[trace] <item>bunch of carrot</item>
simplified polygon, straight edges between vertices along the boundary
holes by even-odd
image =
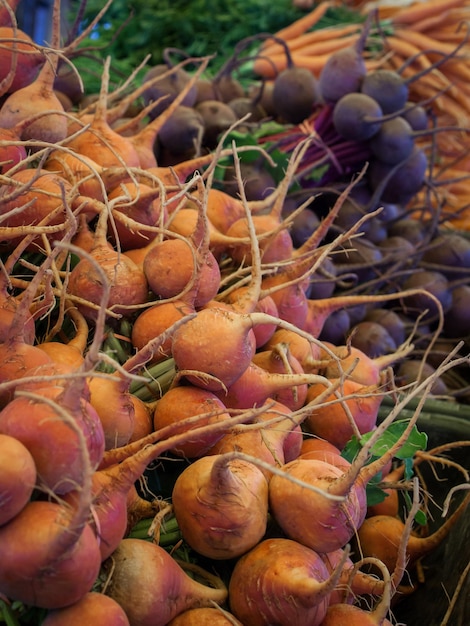
[[[470,72],[470,44],[468,28],[470,17],[470,3],[466,0],[456,0],[449,2],[433,0],[429,2],[415,3],[405,9],[379,9],[379,18],[391,23],[392,32],[385,40],[386,50],[390,52],[387,63],[394,68],[403,68],[402,75],[412,78],[414,73],[424,70],[436,62],[443,61],[441,65],[431,72],[425,72],[419,79],[410,83],[410,95],[416,101],[429,100],[437,125],[468,128],[470,124],[470,92],[469,88]],[[451,227],[467,231],[469,226],[470,181],[468,177],[468,148],[465,133],[445,132],[438,134],[435,138],[438,156],[432,176],[435,184],[434,193],[425,199],[422,194],[416,200],[415,205],[422,208],[427,203],[440,212],[443,220]]]
[[[332,1],[327,0],[317,4],[313,10],[288,26],[275,33],[276,38],[284,40],[289,49],[294,65],[310,69],[314,74],[318,75],[331,53],[349,45],[356,40],[361,28],[362,18],[358,13],[355,17],[355,22],[321,28],[316,27],[320,21],[336,3]],[[260,48],[258,57],[254,60],[253,69],[255,73],[267,80],[273,79],[277,74],[288,66],[288,60],[286,56],[285,49],[281,44],[268,39]]]
[[[470,17],[470,3],[466,0],[432,0],[425,2],[412,2],[402,6],[389,3],[356,3],[355,20],[351,23],[322,27],[322,20],[334,6],[335,2],[320,2],[302,18],[276,33],[287,45],[294,65],[309,68],[317,77],[333,51],[350,46],[360,31],[362,20],[372,9],[376,10],[376,25],[370,32],[366,62],[369,68],[381,67],[396,70],[408,81],[410,97],[413,102],[426,102],[435,119],[436,126],[450,126],[468,129],[470,120],[470,71],[468,63],[470,52],[468,21]],[[419,195],[414,205],[422,210],[425,203],[431,203],[432,211],[438,210],[450,227],[465,230],[469,229],[468,208],[470,197],[470,184],[467,173],[468,165],[467,137],[465,132],[439,132],[434,140],[438,149],[438,163],[430,174],[436,186],[432,197]],[[267,40],[260,49],[259,57],[254,62],[254,72],[269,81],[288,66],[289,61],[282,45]],[[429,143],[429,137],[416,140],[420,144]]]

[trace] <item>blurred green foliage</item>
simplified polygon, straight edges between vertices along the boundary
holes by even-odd
[[[210,72],[214,73],[232,55],[234,46],[243,38],[262,32],[274,33],[306,12],[292,6],[292,0],[237,0],[233,2],[226,0],[114,0],[90,38],[82,44],[82,48],[96,47],[84,57],[74,59],[86,85],[86,91],[90,93],[98,90],[100,83],[100,68],[103,58],[110,55],[112,59],[113,79],[118,82],[127,76],[150,54],[149,66],[161,63],[164,50],[169,47],[180,49],[192,56],[216,55],[210,65]],[[87,0],[82,22],[82,27],[90,22],[103,7],[103,0]],[[81,3],[80,0],[71,0],[71,13],[68,21],[72,24]]]

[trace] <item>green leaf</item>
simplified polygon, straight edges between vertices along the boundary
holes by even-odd
[[[417,451],[426,449],[428,439],[427,434],[420,432],[415,425],[411,431],[406,442],[399,451],[395,454],[395,458],[401,459],[405,465],[405,472],[404,476],[405,480],[409,480],[413,475],[413,457]],[[369,463],[383,456],[399,439],[408,426],[408,420],[401,420],[393,422],[379,438],[372,448]],[[353,436],[342,451],[341,455],[351,463],[364,445],[370,438],[375,431],[372,431],[363,435],[360,439],[355,436]],[[367,505],[377,504],[385,500],[387,494],[378,485],[382,479],[380,473],[370,481],[367,486]]]
[[[391,424],[374,445],[371,450],[372,459],[380,457],[392,447],[398,440],[402,436],[408,425],[408,420],[399,420]],[[414,426],[405,443],[395,455],[395,457],[403,460],[412,459],[414,455],[417,451],[426,449],[428,439],[426,434],[421,432]],[[363,435],[359,441],[357,437],[352,438],[341,454],[350,462],[373,434],[373,431]]]

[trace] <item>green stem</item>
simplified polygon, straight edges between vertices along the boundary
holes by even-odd
[[[162,396],[170,387],[174,379],[176,372],[175,364],[173,359],[169,358],[164,361],[153,366],[141,373],[141,375],[148,378],[148,384],[137,381],[132,382],[130,386],[130,392],[144,402],[150,402]]]
[[[4,621],[7,626],[20,626],[20,625],[15,616],[10,605],[1,599],[0,600],[0,617],[2,621]]]
[[[455,403],[447,401],[431,399],[426,399],[423,409],[425,413],[439,414],[443,416],[452,415],[458,417],[470,418],[470,406],[459,403]],[[395,406],[396,402],[391,396],[385,396],[382,402],[382,407],[391,407]],[[419,402],[419,398],[414,398],[409,400],[407,407],[408,410],[414,410]]]

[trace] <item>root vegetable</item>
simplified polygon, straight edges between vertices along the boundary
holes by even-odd
[[[203,121],[204,130],[203,137],[203,145],[210,149],[214,149],[222,134],[235,124],[238,119],[232,108],[227,104],[218,100],[207,100],[197,103],[194,108],[201,117]]]
[[[67,135],[67,122],[64,112],[64,107],[54,91],[54,83],[58,62],[58,54],[52,53],[51,58],[47,58],[34,81],[23,87],[10,93],[0,108],[0,126],[4,128],[11,128],[40,112],[45,112],[46,115],[26,126],[21,134],[21,139],[30,139],[48,142],[52,144],[64,140]],[[52,20],[52,39],[51,46],[56,48],[60,47],[60,2],[54,2]]]
[[[287,345],[290,352],[299,362],[306,373],[316,373],[320,364],[320,347],[319,343],[315,343],[293,331],[277,328],[271,338],[262,346],[266,350],[273,349],[276,345],[281,344]]]
[[[302,405],[307,393],[306,385],[318,383],[319,385],[329,386],[329,380],[314,374],[296,373],[282,373],[270,372],[252,361],[238,378],[228,387],[227,391],[215,391],[227,407],[240,409],[262,404],[269,398],[279,401],[294,410]]]
[[[272,337],[276,330],[276,324],[259,324],[252,329],[255,337],[256,347],[258,349],[265,347],[267,343]],[[265,313],[270,316],[275,318],[279,317],[277,306],[271,296],[266,296],[261,298],[260,298],[254,307],[254,312],[258,312]]]
[[[338,50],[331,54],[322,69],[319,75],[319,85],[321,94],[324,100],[328,102],[336,102],[346,94],[359,91],[361,84],[367,73],[367,68],[363,56],[363,50],[367,38],[370,25],[370,19],[364,26],[361,34],[358,38],[354,46],[349,46]]]
[[[73,193],[71,186],[66,180],[55,174],[42,169],[29,168],[13,173],[7,184],[2,186],[0,195],[2,202],[2,226],[9,227],[14,231],[14,227],[24,227],[23,238],[28,232],[27,227],[31,228],[30,232],[37,235],[28,245],[29,249],[38,250],[40,237],[39,227],[42,226],[44,234],[49,238],[61,238],[67,229],[72,229],[73,226],[67,218],[64,203],[71,200]],[[8,239],[1,238],[11,246],[20,243],[22,237],[8,236]]]
[[[152,413],[152,406],[139,399],[135,394],[131,393],[130,397],[134,407],[134,427],[130,438],[129,439],[129,443],[139,440],[151,434],[153,430]]]
[[[287,536],[323,553],[329,552],[345,546],[354,537],[364,521],[367,511],[365,486],[377,473],[382,471],[406,442],[409,433],[416,422],[423,399],[421,398],[417,408],[402,434],[377,460],[364,464],[368,459],[370,448],[407,403],[410,397],[418,396],[424,389],[428,390],[434,381],[436,373],[415,387],[404,399],[397,403],[386,419],[378,425],[347,471],[342,470],[322,461],[299,458],[283,466],[284,476],[274,474],[269,483],[271,513]],[[299,479],[303,482],[318,486],[331,495],[340,496],[344,499],[338,502],[312,491],[308,491],[288,480],[290,475]],[[454,366],[451,353],[446,363],[440,366],[445,370]],[[307,518],[308,524],[302,522]]]
[[[0,433],[0,455],[1,465],[0,474],[1,478],[0,483],[0,526],[8,522],[18,514],[28,503],[36,485],[37,474],[35,462],[29,450],[17,438]]]
[[[101,561],[97,539],[90,526],[79,527],[75,522],[75,518],[63,505],[51,502],[32,501],[12,520],[0,528],[1,551],[0,582],[3,593],[9,597],[33,606],[45,608],[59,608],[76,602],[91,589],[98,575]],[[20,554],[26,555],[21,560]]]
[[[371,574],[367,573],[361,571],[358,562],[354,563],[350,557],[345,558],[344,550],[341,549],[321,555],[329,571],[333,573],[341,562],[344,565],[336,588],[330,596],[330,605],[341,603],[352,605],[357,601],[358,596],[379,596],[383,594],[384,590],[384,581]]]
[[[367,72],[361,84],[360,91],[375,99],[379,104],[383,112],[387,114],[393,112],[402,110],[405,106],[408,100],[409,91],[407,83],[399,73],[389,69],[379,68]]]
[[[212,454],[228,454],[232,452],[240,452],[260,459],[269,466],[282,467],[285,463],[298,457],[302,442],[302,432],[300,428],[302,417],[291,413],[288,407],[278,402],[268,400],[265,405],[266,409],[250,423],[238,425],[229,429],[207,453]],[[271,471],[265,467],[259,467],[268,481],[271,477]]]
[[[280,119],[292,124],[299,124],[313,113],[315,106],[319,104],[321,99],[316,77],[309,69],[295,66],[291,61],[290,66],[280,72],[274,80],[273,91],[273,103],[275,111]]]
[[[397,384],[401,386],[412,385],[422,380],[436,371],[434,367],[429,363],[421,359],[413,358],[408,358],[397,366],[395,374]],[[444,379],[437,377],[429,391],[429,395],[439,395],[446,396],[449,391],[448,387]]]
[[[393,339],[384,326],[376,322],[364,320],[354,325],[351,329],[348,339],[353,346],[371,358],[376,358],[387,355],[394,352],[397,348]]]
[[[110,57],[105,60],[102,74],[100,95],[95,112],[89,127],[82,123],[83,131],[77,133],[68,141],[68,147],[81,155],[90,158],[103,168],[112,167],[140,167],[140,161],[138,152],[129,138],[124,137],[112,129],[107,120],[106,105],[109,77]]]
[[[128,521],[128,499],[136,481],[142,476],[148,465],[166,451],[184,444],[189,440],[200,437],[209,438],[216,433],[223,432],[235,424],[250,420],[257,412],[252,410],[247,413],[241,413],[227,420],[198,426],[198,422],[203,422],[205,415],[199,415],[174,423],[131,444],[107,451],[99,468],[93,475],[94,516],[90,521],[100,538],[100,550],[103,559],[110,556],[124,536]]]
[[[354,92],[350,92],[342,96],[336,103],[333,112],[333,122],[336,130],[343,138],[357,142],[367,141],[374,137],[380,130],[384,116],[381,108],[377,101],[366,94]]]
[[[136,407],[139,411],[137,400],[130,391],[130,387],[133,374],[142,370],[151,357],[167,341],[180,322],[174,324],[152,339],[137,352],[128,358],[119,370],[115,372],[110,378],[90,374],[87,379],[90,396],[90,403],[94,408],[99,416],[105,436],[105,446],[107,450],[127,444],[131,438],[134,432],[136,416]]]
[[[364,321],[371,321],[376,322],[385,327],[397,346],[404,344],[405,340],[405,325],[402,318],[396,312],[391,309],[381,308],[374,308],[365,314]]]
[[[219,288],[221,276],[218,263],[210,248],[210,239],[209,226],[203,205],[198,208],[198,219],[194,230],[190,238],[182,239],[176,238],[163,240],[155,243],[148,251],[143,262],[143,270],[152,291],[161,298],[179,297],[179,299],[185,299],[196,308],[200,308],[215,297]]]
[[[131,337],[132,345],[138,350],[142,349],[147,343],[165,331],[174,323],[195,312],[194,308],[184,301],[174,300],[175,301],[157,303],[141,312],[137,317],[133,323]],[[173,338],[170,336],[154,353],[151,359],[151,363],[157,363],[170,357]]]
[[[217,586],[211,587],[191,578],[182,568],[162,547],[144,540],[128,538],[122,540],[110,559],[104,565],[110,576],[106,594],[117,602],[124,610],[132,626],[165,626],[180,613],[191,608],[211,606],[212,601],[222,605],[227,596],[227,590],[221,581],[214,576],[204,573],[209,583]]]
[[[103,429],[105,440],[105,450],[124,445],[129,442],[134,430],[135,420],[134,406],[128,390],[130,381],[124,377],[110,378],[96,377],[92,375],[86,380],[90,395],[90,403],[99,417]]]
[[[463,337],[469,334],[470,331],[468,318],[466,314],[470,300],[470,286],[465,284],[455,287],[452,291],[452,304],[450,309],[446,312],[444,322],[444,335],[449,338],[456,338]]]
[[[153,426],[155,431],[194,415],[207,414],[207,419],[199,423],[202,424],[227,419],[229,415],[224,404],[214,393],[191,385],[184,386],[175,386],[167,391],[156,404],[153,414]],[[207,438],[197,436],[193,441],[188,437],[188,441],[171,450],[173,454],[185,458],[192,459],[201,457],[216,444],[217,440],[224,436],[221,432]]]
[[[169,622],[168,626],[243,626],[232,614],[230,614],[225,610],[217,608],[208,607],[206,608],[199,608],[191,609],[180,614]]]
[[[191,76],[183,67],[172,68],[170,63],[163,63],[150,68],[144,75],[142,80],[143,84],[153,82],[145,90],[143,96],[146,105],[153,101],[157,105],[151,111],[150,116],[152,119],[158,117],[178,96],[187,86],[190,82]],[[181,104],[186,107],[193,107],[196,101],[196,88],[194,85],[186,94]],[[157,78],[162,77],[157,80],[152,80]]]
[[[99,218],[99,222],[95,231],[95,241],[94,246],[88,256],[82,251],[82,258],[70,273],[68,285],[69,294],[81,298],[83,302],[89,304],[78,304],[77,307],[88,320],[95,321],[97,317],[97,308],[102,300],[103,294],[102,275],[97,275],[96,262],[102,268],[111,286],[107,305],[115,313],[127,316],[131,315],[135,306],[146,302],[148,295],[148,286],[144,273],[133,261],[116,251],[107,241],[107,214],[104,209]]]
[[[400,540],[404,532],[405,526],[404,522],[396,516],[382,515],[367,517],[358,531],[358,541],[362,555],[378,558],[385,564],[389,572],[393,572],[396,566],[399,550]],[[467,495],[455,510],[439,528],[427,536],[410,535],[406,547],[408,567],[412,568],[420,558],[425,556],[438,547],[447,536],[458,520],[465,511],[470,501],[470,495]]]
[[[325,462],[312,459],[300,458],[284,465],[283,470],[286,474],[286,479],[275,475],[270,479],[270,507],[275,518],[288,537],[322,553],[327,553],[345,546],[355,534],[362,523],[366,512],[366,492],[349,486],[341,491],[332,489],[332,485],[339,486],[339,481],[351,472],[351,468],[345,472],[341,469]],[[293,511],[292,498],[287,496],[286,491],[281,492],[282,482],[291,493],[297,489],[289,483],[288,475],[292,475],[303,481],[313,483],[331,494],[346,496],[347,500],[341,503],[333,502],[320,495],[315,506],[315,518],[309,516],[308,529],[300,529],[292,516],[298,516]],[[305,516],[305,509],[307,497],[302,497],[302,507]],[[325,516],[320,508],[327,509],[331,512]]]
[[[448,279],[441,272],[422,269],[415,272],[403,282],[404,289],[412,289],[421,288],[432,294],[438,299],[442,306],[444,313],[450,309],[452,304],[452,295],[450,285]],[[426,295],[411,295],[407,303],[410,307],[408,313],[416,317],[427,309],[422,319],[426,321],[435,318],[438,313],[434,304],[426,300]]]
[[[22,145],[19,136],[15,129],[2,128],[0,132],[0,173],[5,174],[9,169],[14,167],[20,169],[21,169],[26,162],[27,152],[25,145]]]
[[[162,127],[158,135],[159,144],[177,156],[188,154],[195,156],[200,153],[202,138],[204,131],[204,124],[203,119],[193,107],[183,105],[179,105],[170,118]]]
[[[470,243],[465,236],[455,233],[442,233],[433,238],[423,251],[422,260],[424,265],[428,264],[432,267],[439,266],[444,275],[449,279],[457,278],[462,275],[458,271],[470,267]]]
[[[401,116],[385,121],[381,125],[379,131],[370,139],[369,144],[373,155],[383,162],[392,165],[402,162],[412,154],[415,145],[414,141],[415,137],[411,125]]]
[[[176,520],[185,540],[196,552],[213,559],[229,559],[238,557],[254,547],[262,538],[266,531],[268,511],[268,488],[266,479],[261,470],[250,462],[235,458],[230,453],[205,456],[196,460],[180,473],[173,487],[172,500]]]
[[[52,364],[51,358],[35,345],[27,344],[29,333],[33,330],[31,326],[32,318],[31,314],[32,304],[37,295],[40,285],[59,253],[58,246],[47,257],[23,291],[21,300],[16,307],[8,331],[8,335],[0,345],[0,382],[5,384],[0,391],[0,407],[6,406],[13,396],[15,389],[21,378],[34,372],[35,368]],[[64,239],[71,237],[74,231],[72,223],[69,233],[65,235]],[[10,267],[10,263],[16,256],[11,255],[5,267]],[[30,240],[27,236],[26,242]]]
[[[339,448],[327,440],[316,437],[308,437],[303,441],[298,458],[317,459],[336,466],[345,470],[346,472],[350,467],[351,463],[341,456],[341,452]]]
[[[108,201],[113,201],[113,210],[118,211],[124,215],[130,217],[133,221],[132,227],[121,220],[115,220],[115,232],[110,232],[112,242],[124,251],[135,249],[141,249],[152,245],[156,233],[147,230],[145,226],[150,226],[156,229],[167,220],[167,212],[161,201],[161,190],[142,183],[130,182],[122,183],[119,187],[109,190],[107,195]],[[142,224],[142,228],[136,228],[135,223]]]
[[[243,206],[238,198],[214,187],[210,187],[207,191],[207,204],[206,209],[208,218],[213,226],[222,233],[226,233],[233,223],[244,216]]]
[[[253,219],[258,236],[263,235],[269,235],[260,241],[261,252],[263,263],[275,263],[290,258],[293,251],[293,246],[292,239],[286,227],[280,226],[279,219],[270,215],[254,215]],[[248,235],[248,229],[245,218],[241,218],[233,223],[228,229],[226,235],[231,238],[240,240],[240,244],[234,243],[229,247],[231,257],[237,262],[242,262],[247,254],[246,246],[241,243]],[[249,255],[245,262],[251,262]]]
[[[3,24],[0,28],[0,39],[2,42],[2,53],[0,63],[0,80],[8,79],[10,71],[12,74],[8,81],[9,85],[6,91],[12,93],[24,88],[33,82],[45,60],[43,54],[37,50],[31,37],[23,30],[15,26]]]
[[[321,405],[313,406],[311,412],[305,417],[305,426],[309,432],[330,442],[341,450],[353,435],[364,434],[373,430],[376,425],[379,408],[382,402],[383,394],[377,385],[368,387],[347,378],[340,386],[340,401],[332,393]],[[325,388],[323,384],[313,384],[309,388],[305,402],[310,402],[323,392]],[[334,383],[334,378],[329,380]]]
[[[272,349],[259,351],[253,356],[253,363],[273,374],[303,374],[305,373],[299,361],[290,352],[288,346],[284,345],[278,345]],[[292,410],[298,409],[304,405],[307,395],[307,384],[303,385],[296,385],[289,389],[281,390],[273,395],[273,399],[280,402]]]
[[[70,368],[70,371],[77,371],[84,365],[84,354],[87,347],[89,336],[89,329],[86,320],[73,305],[66,310],[66,315],[75,325],[75,335],[66,343],[56,340],[42,342],[37,344],[38,348],[48,355],[54,364]]]
[[[287,228],[287,221],[282,220],[282,208],[294,176],[312,140],[310,136],[296,146],[291,155],[284,177],[276,189],[264,202],[271,199],[273,203],[268,213],[264,212],[255,214],[251,211],[251,219],[249,223],[246,210],[251,210],[245,201],[245,217],[234,221],[227,230],[226,235],[235,239],[228,247],[228,254],[238,263],[253,263],[252,252],[253,252],[252,227],[258,238],[259,252],[264,263],[276,263],[291,258],[294,248],[291,236]],[[241,168],[237,174],[241,188],[241,172]],[[247,236],[249,245],[243,243]],[[241,243],[235,243],[238,238]]]
[[[76,507],[68,507],[59,501],[35,500],[29,502],[18,515],[0,528],[1,557],[0,562],[0,587],[6,596],[32,606],[50,609],[60,608],[77,602],[91,589],[98,575],[101,561],[98,542],[92,528],[87,524],[91,503],[91,477],[93,472],[85,439],[74,418],[54,401],[34,394],[27,394],[27,396],[48,405],[56,414],[56,419],[64,421],[76,436],[82,460],[81,465],[83,469],[79,482],[80,486]]]
[[[380,199],[383,202],[406,205],[414,195],[417,194],[424,184],[428,167],[428,159],[424,150],[415,145],[412,152],[405,160],[393,165],[388,164],[376,159],[373,160],[368,171],[368,178],[371,189]]]
[[[37,468],[39,484],[57,494],[63,494],[81,484],[84,478],[83,455],[78,444],[78,437],[60,417],[46,402],[47,398],[67,407],[64,397],[66,393],[63,388],[51,386],[42,389],[40,399],[34,400],[19,396],[10,401],[0,412],[0,431],[15,438],[26,446],[34,459]],[[72,409],[77,429],[80,429],[85,440],[92,467],[96,468],[101,461],[104,449],[104,435],[98,415],[84,398],[80,398],[78,405]]]
[[[427,308],[432,306],[434,310],[441,310],[441,305],[436,296],[430,291],[425,288],[412,288],[410,284],[407,289],[393,293],[387,293],[372,295],[356,295],[334,296],[328,298],[317,300],[308,299],[309,314],[304,329],[315,337],[319,337],[325,323],[329,316],[344,307],[348,308],[358,305],[363,305],[372,304],[380,302],[392,301],[396,299],[411,297],[422,298],[425,303],[423,307]]]
[[[252,323],[249,316],[243,316],[221,308],[207,308],[199,311],[196,317],[174,334],[172,342],[172,354],[178,368],[182,370],[190,370],[202,372],[200,378],[196,375],[188,376],[189,380],[198,386],[202,386],[214,392],[224,386],[227,388],[240,377],[250,363],[255,351],[255,339],[251,331]],[[204,374],[215,377],[216,381],[204,378]]]
[[[378,559],[363,559],[362,564],[374,564],[382,574],[384,582],[382,596],[373,609],[369,611],[361,608],[355,605],[344,603],[336,603],[329,606],[321,626],[340,626],[347,623],[353,626],[392,626],[392,622],[387,619],[390,609],[392,594],[392,584],[390,574],[383,563]]]
[[[322,559],[315,551],[289,539],[275,538],[262,540],[251,550],[236,562],[229,584],[229,598],[231,611],[243,623],[252,626],[264,626],[268,624],[277,624],[281,626],[292,624],[308,624],[312,626],[319,626],[324,618],[329,602],[329,597],[335,586],[340,572],[338,567],[336,574],[331,575]]]
[[[349,370],[348,379],[364,386],[374,385],[378,385],[383,381],[385,369],[410,355],[414,349],[413,344],[409,344],[404,343],[401,348],[391,354],[372,357],[363,352],[360,348],[353,346],[336,345],[331,348],[333,354],[337,355],[338,359],[334,359],[329,355],[325,353],[323,364],[319,367],[321,374],[330,379],[340,376],[347,370]]]
[[[108,596],[91,590],[75,603],[70,606],[48,612],[42,623],[45,626],[81,626],[88,621],[96,626],[130,626],[130,623],[125,612],[118,603]]]
[[[136,150],[140,160],[140,168],[145,169],[157,167],[156,153],[158,152],[159,137],[166,135],[166,139],[170,142],[172,137],[168,137],[168,130],[178,125],[178,114],[182,107],[186,109],[187,114],[193,112],[193,120],[196,125],[196,132],[197,136],[195,149],[189,151],[189,157],[198,158],[204,129],[203,119],[198,119],[197,111],[187,103],[195,91],[197,81],[207,67],[210,57],[203,57],[200,61],[199,66],[194,73],[187,75],[188,80],[182,85],[181,89],[170,102],[164,103],[168,105],[153,119],[148,124],[144,124],[136,134],[129,137],[130,141]],[[169,70],[168,79],[176,78],[177,74],[186,74],[183,65],[192,59],[187,59]],[[177,145],[181,151],[182,138],[174,136],[173,147]],[[148,112],[151,117],[154,110],[160,108],[157,101],[154,106],[148,106]],[[184,155],[177,151],[181,158],[176,161],[181,161]],[[134,96],[138,98],[138,89]]]
[[[333,223],[349,193],[357,182],[357,180],[350,183],[347,187],[339,196],[328,214],[302,246],[293,252],[288,263],[283,266],[272,276],[267,276],[263,281],[262,295],[271,295],[277,307],[279,316],[283,319],[294,324],[300,328],[305,328],[309,315],[309,301],[306,294],[307,285],[310,277],[332,249],[339,246],[353,234],[369,216],[365,217],[354,225],[345,233],[340,234],[334,241],[323,249],[317,249]],[[361,172],[359,179],[363,176]]]

